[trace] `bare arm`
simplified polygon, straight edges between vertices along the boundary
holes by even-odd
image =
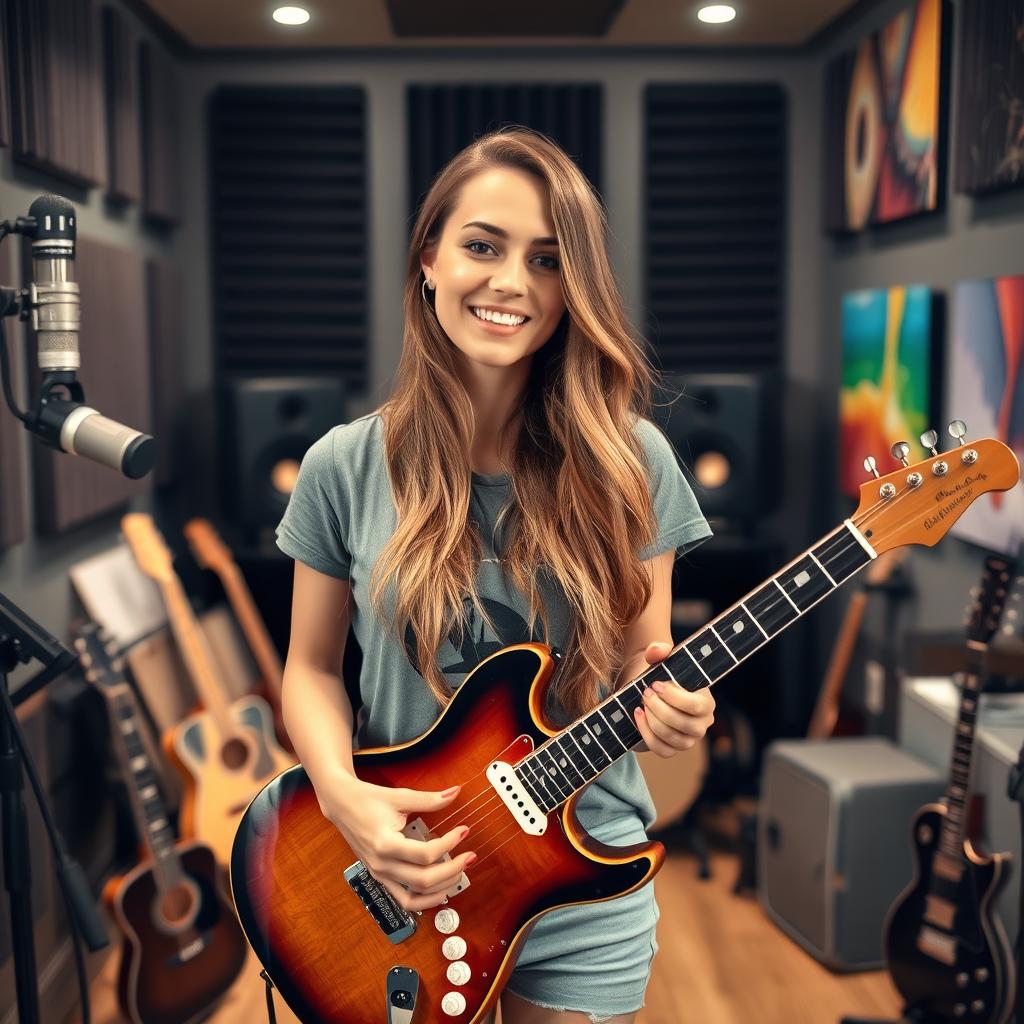
[[[420,910],[441,904],[464,870],[477,858],[473,851],[456,854],[452,851],[469,833],[468,827],[458,825],[426,843],[403,836],[409,811],[437,811],[450,805],[458,794],[459,786],[441,793],[388,788],[361,781],[355,776],[352,751],[353,711],[339,671],[351,616],[351,586],[349,581],[333,578],[296,561],[295,568],[290,642],[283,678],[282,701],[286,729],[313,787],[323,814],[338,828],[356,854],[406,910]],[[444,853],[452,853],[451,861],[439,862]]]

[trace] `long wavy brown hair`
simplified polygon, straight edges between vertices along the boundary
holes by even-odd
[[[551,636],[538,585],[541,572],[563,590],[573,619],[553,686],[564,708],[578,715],[595,704],[623,666],[625,631],[648,603],[653,583],[637,555],[657,535],[644,452],[635,430],[636,418],[648,417],[655,373],[628,321],[606,247],[607,220],[599,198],[571,158],[553,141],[530,129],[513,126],[482,136],[455,156],[436,177],[418,212],[410,243],[405,287],[403,348],[390,398],[381,407],[386,458],[398,517],[398,527],[381,553],[370,579],[370,600],[381,621],[387,621],[401,644],[409,631],[414,635],[419,670],[442,707],[454,692],[435,663],[440,642],[452,631],[464,629],[463,596],[468,594],[481,617],[493,626],[474,588],[483,545],[469,516],[474,409],[457,371],[457,350],[422,297],[421,254],[434,248],[468,178],[493,167],[518,168],[536,177],[546,188],[558,243],[566,311],[549,340],[533,356],[528,383],[512,422],[521,422],[517,436],[498,439],[502,451],[510,443],[511,496],[500,517],[506,542],[500,555],[507,577],[528,601],[531,636],[539,613],[545,637]],[[384,616],[384,591],[394,600],[394,616]]]

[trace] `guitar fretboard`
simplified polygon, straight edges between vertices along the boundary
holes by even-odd
[[[668,658],[626,685],[515,765],[517,776],[545,814],[579,791],[643,739],[633,719],[635,708],[643,706],[643,693],[658,678],[670,677],[690,692],[712,685],[768,642],[872,560],[876,556],[865,538],[849,520],[675,648]]]
[[[122,763],[140,837],[152,854],[160,880],[171,887],[181,879],[181,868],[175,848],[175,836],[159,789],[158,780],[139,732],[139,710],[126,682],[122,689],[106,693],[112,729],[116,730],[115,742],[120,749]]]

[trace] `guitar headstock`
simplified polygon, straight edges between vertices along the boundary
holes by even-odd
[[[1016,566],[1014,561],[1006,557],[991,555],[985,559],[985,566],[980,584],[971,591],[974,600],[967,610],[967,638],[987,645],[997,631],[1009,596],[1015,583]]]
[[[878,554],[903,545],[916,544],[931,546],[938,542],[966,509],[980,496],[991,491],[1005,491],[1016,485],[1020,478],[1020,467],[1015,453],[999,440],[991,438],[965,443],[963,421],[954,420],[950,425],[950,433],[960,441],[959,446],[944,453],[937,452],[934,446],[937,439],[935,430],[923,433],[920,440],[932,452],[929,457],[913,465],[908,464],[909,445],[904,441],[892,445],[892,453],[902,464],[901,468],[884,476],[879,476],[872,456],[865,460],[865,466],[875,477],[861,485],[859,505],[851,520]]]
[[[141,570],[159,583],[172,583],[176,577],[173,566],[173,556],[150,515],[145,513],[129,513],[122,517],[121,526],[122,532],[132,551],[134,557]]]
[[[190,520],[185,524],[183,531],[195,559],[201,567],[220,572],[229,568],[235,563],[232,553],[222,540],[213,524],[205,518],[198,517]]]
[[[94,622],[90,622],[75,630],[74,646],[86,680],[103,692],[113,691],[127,685],[124,659],[120,654],[113,638],[107,631]]]

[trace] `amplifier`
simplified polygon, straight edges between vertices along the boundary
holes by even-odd
[[[940,797],[945,787],[944,776],[930,765],[879,737],[853,737],[819,741],[787,740],[771,743],[765,753],[758,819],[757,866],[759,899],[767,914],[789,935],[822,963],[838,971],[883,967],[882,927],[888,908],[913,877],[910,822],[917,808]]]

